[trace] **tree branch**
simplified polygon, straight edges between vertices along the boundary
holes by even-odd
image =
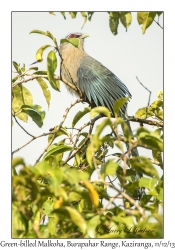
[[[21,81],[17,81],[12,85],[12,89],[13,88],[18,85],[22,83],[25,83],[32,80],[39,78],[43,78],[48,80],[48,76],[46,75],[36,75],[26,74],[24,75],[29,77],[30,78],[19,80]],[[81,98],[82,98],[82,94],[80,90],[74,85],[69,82],[65,79],[61,77],[57,76],[54,76],[54,79],[57,80],[61,80],[63,82],[72,89],[78,93]]]
[[[93,119],[86,123],[81,127],[80,127],[77,137],[73,146],[73,148],[70,152],[68,156],[64,162],[62,166],[63,166],[78,153],[89,140],[89,135],[91,134],[95,121],[102,117],[103,116],[99,115],[97,116]],[[73,151],[79,139],[81,131],[86,127],[88,126],[91,125],[89,131],[88,135],[83,144],[72,154]]]
[[[39,161],[44,154],[45,153],[46,153],[49,147],[52,143],[54,140],[57,133],[62,126],[71,108],[76,104],[83,101],[81,100],[83,99],[77,99],[77,100],[71,103],[71,104],[66,110],[63,116],[62,120],[53,134],[53,135],[50,141],[46,147],[36,161],[34,165],[35,166]]]
[[[133,117],[129,117],[128,121],[137,122],[144,124],[147,124],[153,126],[162,127],[163,129],[163,123],[161,122],[157,122],[152,120],[148,120],[139,118],[135,118],[133,115]]]

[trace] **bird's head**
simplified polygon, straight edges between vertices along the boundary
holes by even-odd
[[[90,36],[87,34],[75,33],[71,33],[64,39],[72,41],[70,40],[74,38],[75,38],[79,40],[78,43],[78,49],[81,49],[79,50],[83,49],[84,41],[85,38]],[[69,48],[67,47],[71,47],[74,46],[70,43],[65,42],[61,44],[61,47],[60,45],[61,50],[64,49]]]

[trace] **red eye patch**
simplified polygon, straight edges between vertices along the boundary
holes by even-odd
[[[81,36],[81,34],[70,34],[66,37],[69,39],[70,38],[77,38]]]

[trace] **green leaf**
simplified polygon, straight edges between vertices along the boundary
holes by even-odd
[[[142,24],[142,34],[144,34],[146,30],[152,23],[153,22],[156,15],[156,12],[137,12],[137,18],[139,25]]]
[[[120,124],[122,128],[124,136],[125,136],[128,140],[129,136],[133,137],[127,123],[125,122],[124,121],[121,117],[117,117],[116,123],[117,125]]]
[[[33,103],[33,99],[32,95],[28,89],[22,85],[18,86],[19,85],[15,86],[12,90],[12,92],[17,99],[18,99],[19,105],[20,106],[22,106],[22,104],[27,104],[29,105]],[[15,111],[17,112],[16,109]]]
[[[119,32],[117,32],[119,21],[119,13],[117,12],[109,12],[109,24],[111,32],[115,35]]]
[[[47,58],[47,71],[48,79],[53,89],[57,90],[58,92],[60,88],[59,84],[59,81],[57,80],[55,80],[54,75],[54,73],[57,67],[57,59],[54,51],[50,51]]]
[[[81,172],[83,171],[79,172],[79,176],[80,180],[89,180],[90,176],[91,175],[87,172]]]
[[[150,107],[146,108],[142,108],[138,110],[135,114],[135,118],[139,118],[143,119],[148,118],[153,115],[152,108]]]
[[[159,188],[158,196],[156,198],[159,200],[163,201],[163,189],[161,188]]]
[[[28,115],[26,113],[22,112],[22,105],[25,104],[31,105],[33,102],[33,98],[29,90],[22,85],[18,85],[13,88],[12,89],[13,98],[12,103],[12,109],[17,117],[25,122],[27,122],[28,118]]]
[[[49,69],[50,69],[52,73],[54,73],[57,67],[57,59],[56,55],[54,51],[50,51],[48,55],[48,57]]]
[[[54,42],[57,46],[56,38],[48,31],[44,32],[39,30],[32,30],[29,34],[35,33],[47,36],[51,38]]]
[[[41,106],[37,105],[22,105],[21,110],[22,108],[22,111],[29,115],[36,124],[40,127],[42,127],[44,118],[45,118],[45,112],[43,111],[41,111]]]
[[[20,66],[20,64],[19,64],[14,61],[12,63],[17,72],[19,72]]]
[[[109,125],[111,128],[112,126],[112,124],[110,119],[108,118],[104,118],[104,119],[97,127],[96,125],[96,130],[94,136],[94,138],[95,140],[99,138],[100,135],[104,128],[105,128]]]
[[[49,47],[51,47],[51,45],[45,45],[41,47],[40,47],[36,53],[36,57],[37,61],[38,61],[42,62],[43,60],[42,56],[45,49]]]
[[[92,15],[95,13],[93,12],[88,12],[88,20],[91,21]]]
[[[33,172],[34,171],[37,169],[37,170],[40,175],[44,175],[51,169],[51,165],[45,161],[42,161],[38,163],[35,168],[31,167],[30,170],[31,171]]]
[[[14,238],[18,238],[27,231],[28,227],[28,221],[26,217],[21,211],[20,213],[19,207],[13,204],[12,205],[12,219],[13,217],[12,226],[12,237]]]
[[[159,136],[161,136],[162,128],[158,128],[160,129],[157,129],[153,132]]]
[[[111,159],[110,160],[102,165],[101,170],[100,170],[102,178],[103,178],[104,180],[107,175],[113,176],[115,175],[118,168],[118,163]]]
[[[139,144],[140,143],[149,147],[154,150],[163,151],[163,144],[162,140],[158,134],[154,132],[151,132],[146,129],[142,127],[140,127],[137,131],[137,135],[139,140]]]
[[[32,95],[29,90],[25,87],[23,85],[22,89],[23,103],[26,104],[31,105],[33,103],[33,99]]]
[[[43,214],[48,215],[50,215],[53,210],[54,201],[53,198],[49,197],[48,198],[45,202],[44,202],[42,206],[42,210]]]
[[[139,188],[139,181],[133,181],[135,182],[131,182],[125,185],[125,189],[129,192],[138,188]],[[126,177],[125,179],[127,179]]]
[[[53,148],[49,150],[48,151],[43,158],[43,160],[45,160],[50,156],[55,155],[68,151],[70,151],[72,147],[65,145],[60,145],[56,146]]]
[[[129,226],[129,228],[134,226],[133,216],[132,218],[132,216],[122,217],[118,216],[114,216],[112,217],[113,221],[114,221],[121,224],[121,223],[126,225],[128,228]]]
[[[81,199],[84,197],[76,192],[70,192],[69,195],[69,202],[73,202],[81,200]]]
[[[62,127],[61,127],[57,133],[56,132],[55,139],[60,136],[63,135],[69,136],[68,135],[66,128]],[[48,137],[48,142],[50,142],[51,138],[52,140],[53,134],[50,134]],[[53,133],[57,130],[58,126],[54,127],[54,129],[52,131]]]
[[[144,187],[150,190],[156,189],[155,188],[157,182],[157,179],[153,178],[149,179],[151,178],[141,177],[139,181],[139,185],[140,187]]]
[[[120,110],[124,104],[128,101],[129,97],[124,97],[126,98],[121,98],[114,103],[114,109],[115,117],[117,117]]]
[[[159,91],[157,94],[157,97],[161,100],[163,101],[163,91]]]
[[[54,12],[50,11],[52,12],[48,12],[50,13],[48,14],[55,15]]]
[[[163,167],[163,163],[161,155],[161,152],[156,150],[152,150],[152,155],[155,163],[162,167]]]
[[[87,190],[88,188],[90,198],[92,203],[95,208],[97,208],[99,205],[99,197],[98,193],[95,189],[94,186],[88,181],[84,180],[82,181],[81,181],[83,185]]]
[[[68,184],[69,182],[71,186],[74,185],[78,185],[76,184],[80,181],[79,176],[77,170],[69,167],[62,167],[62,169],[64,173],[64,177],[68,182]]]
[[[48,108],[50,104],[51,96],[50,90],[48,90],[48,86],[45,81],[41,78],[36,78],[36,79],[40,86],[42,90],[48,105]]]
[[[163,12],[156,12],[156,13],[159,17]]]
[[[38,69],[38,67],[32,67],[30,68],[29,69],[29,70],[33,70],[37,71]]]
[[[115,141],[115,145],[123,152],[123,145],[121,141]]]
[[[156,109],[160,107],[163,107],[163,101],[159,99],[155,101],[149,106],[153,109]]]
[[[124,27],[127,28],[129,27],[132,21],[132,17],[131,12],[121,12],[120,15],[120,20]]]
[[[87,229],[86,221],[84,219],[80,213],[75,209],[71,207],[67,206],[65,206],[65,207],[68,212],[73,223],[79,227],[81,231],[85,234]]]
[[[158,119],[163,121],[163,110],[161,109],[157,109],[159,110],[155,110],[154,113],[155,115]]]
[[[144,206],[149,202],[152,197],[152,195],[143,195],[140,201],[140,206]]]
[[[76,18],[76,16],[77,12],[69,12],[70,16],[71,14],[72,19],[75,18]]]
[[[84,18],[84,22],[82,28],[81,26],[81,30],[84,26],[87,20],[87,13],[85,12],[81,12],[81,14]]]
[[[92,168],[93,166],[92,162],[93,158],[93,153],[91,144],[89,144],[89,145],[86,152],[86,157],[90,167]]]
[[[17,76],[12,79],[12,83],[16,83],[15,82],[18,78],[18,76]]]
[[[28,120],[28,116],[25,112],[21,112],[15,115],[21,120],[25,122],[29,121]]]
[[[74,47],[78,48],[79,43],[79,39],[77,38],[70,38],[68,39],[62,39],[60,40],[60,44],[65,43],[71,43]]]
[[[60,12],[64,18],[65,19],[66,19],[65,12]]]
[[[97,226],[101,223],[100,216],[101,215],[95,215],[93,218],[88,221],[87,228],[87,232],[90,238],[96,238],[96,234],[97,230],[96,231]]]
[[[157,171],[154,167],[150,161],[150,160],[145,157],[141,157],[142,156],[138,157],[134,157],[130,159],[130,161],[132,168],[133,168],[140,173],[147,175],[151,177],[156,176],[154,177],[159,178]]]
[[[24,159],[20,157],[15,157],[17,158],[13,158],[12,161],[12,167],[14,168],[19,165],[21,165],[25,166],[25,164]]]
[[[72,123],[72,127],[74,127],[77,123],[83,116],[91,111],[91,108],[90,107],[86,107],[83,111],[79,111],[74,117]]]
[[[91,118],[95,117],[97,115],[101,114],[108,117],[109,119],[111,116],[109,109],[105,108],[107,107],[100,106],[98,107],[96,107],[91,110],[90,115]]]
[[[161,226],[163,226],[163,216],[157,213],[152,213],[152,216],[158,221]]]
[[[21,69],[22,72],[25,72],[26,71],[25,66],[25,64],[23,64],[23,67]]]
[[[47,77],[47,71],[37,71],[32,74],[41,75],[46,75]]]

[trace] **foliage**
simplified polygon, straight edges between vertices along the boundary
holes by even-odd
[[[163,175],[159,176],[158,169],[163,169],[162,155],[163,149],[163,92],[159,91],[157,100],[148,107],[139,109],[134,116],[135,121],[141,124],[132,136],[129,131],[126,122],[118,116],[119,108],[128,100],[122,99],[114,104],[115,119],[111,117],[110,111],[104,107],[99,107],[92,109],[88,107],[74,115],[71,128],[79,130],[73,140],[67,128],[63,125],[71,108],[81,99],[71,105],[63,116],[63,120],[48,133],[48,144],[43,154],[39,157],[34,166],[27,166],[23,158],[13,156],[20,149],[13,151],[12,166],[12,238],[163,238],[163,219],[159,210],[163,205]],[[36,79],[49,106],[51,98],[49,84],[53,91],[60,91],[59,77],[54,74],[57,67],[57,50],[58,46],[56,38],[49,32],[34,30],[30,33],[36,33],[47,36],[54,42],[54,50],[52,45],[43,45],[36,53],[36,61],[42,61],[42,55],[46,48],[52,48],[47,57],[47,71],[38,71],[37,67],[26,69],[13,61],[17,76],[12,79],[12,114],[17,122],[19,118],[26,123],[29,115],[40,128],[44,124],[45,113],[39,105],[33,104],[32,93],[23,85],[28,81]],[[116,23],[120,21],[127,28],[131,21],[130,13],[109,12],[110,22],[110,28],[116,32]],[[143,156],[131,157],[130,151],[136,147],[142,147],[152,151],[153,160]],[[146,30],[151,23],[153,16],[144,14],[143,21],[141,14],[138,14],[139,21],[143,26],[142,30]],[[79,128],[74,128],[88,112],[91,118]],[[93,12],[81,12],[85,25],[86,20],[91,20]],[[144,123],[152,125],[157,128],[153,131],[143,127]],[[118,134],[118,130],[121,125],[123,129],[123,135]],[[71,42],[76,48],[78,42],[74,38]],[[69,12],[72,18],[76,17],[77,12]],[[144,190],[140,199],[137,190]],[[96,127],[95,122],[101,118],[100,124]],[[125,149],[125,143],[129,144],[129,150]],[[18,174],[16,170],[18,166],[22,167]],[[138,172],[144,175],[138,179]],[[111,196],[110,190],[114,191],[115,195]],[[117,205],[122,198],[122,206]],[[95,172],[96,180],[91,179]],[[66,18],[65,12],[61,14]],[[110,132],[105,134],[106,129]]]
[[[132,13],[130,12],[107,12],[107,13],[109,16],[109,25],[111,32],[115,35],[119,34],[118,33],[118,26],[120,23],[127,29],[131,25],[132,21]],[[154,20],[155,18],[156,17],[160,18],[158,17],[164,12],[137,12],[137,20],[140,26],[141,24],[142,26],[142,33],[145,34],[146,30],[153,22],[154,21],[160,26],[159,23]],[[80,13],[84,19],[84,22],[82,28],[83,28],[85,24],[88,21],[86,20],[91,21],[92,17],[95,13],[96,12],[80,12]],[[64,19],[66,19],[66,14],[69,14],[73,19],[76,18],[78,12],[71,12],[65,13],[67,12],[61,12],[62,16],[63,14]],[[53,12],[49,14],[52,14],[53,16]]]

